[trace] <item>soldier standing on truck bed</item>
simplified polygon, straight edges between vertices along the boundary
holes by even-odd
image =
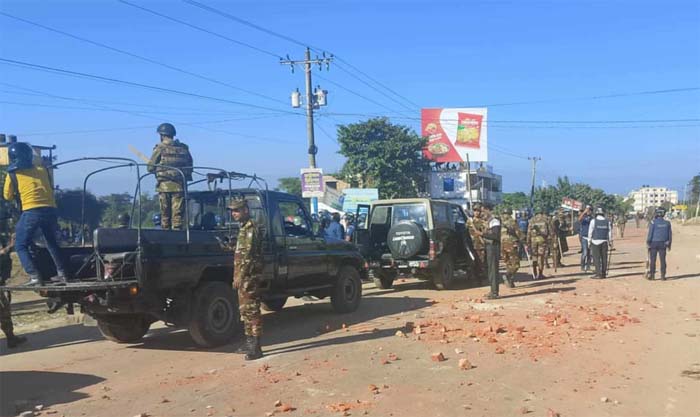
[[[245,360],[260,359],[263,355],[260,344],[263,328],[261,312],[261,300],[259,292],[260,277],[263,267],[262,240],[257,226],[250,216],[249,208],[245,199],[236,199],[231,202],[229,206],[234,220],[239,223],[239,232],[235,250],[233,286],[238,291],[239,312],[244,325],[246,340],[236,353],[245,353]]]
[[[506,266],[506,273],[503,279],[510,288],[514,288],[515,286],[513,279],[520,266],[519,248],[524,241],[523,234],[512,216],[512,211],[509,207],[502,211],[501,222],[502,226],[501,231],[501,249],[502,257]]]
[[[176,131],[174,126],[169,123],[163,123],[156,129],[160,136],[160,143],[155,146],[151,157],[149,161],[148,172],[155,174],[157,182],[156,189],[159,195],[161,218],[161,226],[163,230],[182,230],[184,213],[184,192],[186,185],[186,181],[191,181],[193,160],[187,145],[174,138]],[[177,170],[168,168],[180,168],[182,174]]]
[[[474,249],[476,255],[475,270],[477,276],[482,280],[486,280],[486,261],[485,244],[482,235],[485,230],[485,223],[482,217],[482,203],[474,203],[473,208],[473,216],[468,221],[469,232],[471,237],[472,237]]]
[[[542,208],[538,206],[535,210],[536,215],[529,222],[527,238],[527,245],[530,249],[533,268],[538,279],[545,278],[543,273],[545,262],[545,258],[547,250],[547,241],[550,234],[549,225],[549,221]]]

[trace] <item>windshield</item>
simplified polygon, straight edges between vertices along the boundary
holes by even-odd
[[[413,204],[408,204],[394,205],[392,215],[392,225],[404,221],[412,221],[421,224],[424,228],[428,228],[427,219],[427,213],[425,204],[421,203],[417,203]]]

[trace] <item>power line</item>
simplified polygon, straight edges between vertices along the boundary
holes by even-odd
[[[206,76],[176,67],[162,62],[117,48],[109,45],[82,37],[57,29],[0,11],[0,14],[12,19],[59,34],[69,37],[73,39],[99,47],[143,61],[204,80],[215,84],[220,85],[255,96],[279,103],[285,104],[287,103],[272,97],[243,88],[235,86],[225,82]]]
[[[8,64],[32,69],[42,71],[81,78],[87,78],[112,83],[127,85],[129,86],[174,94],[226,103],[254,108],[274,111],[282,113],[288,113],[300,115],[299,113],[286,110],[257,105],[249,103],[215,97],[189,92],[124,80],[108,77],[68,70],[20,61],[3,58],[0,58],[0,62]]]
[[[290,42],[303,47],[308,47],[318,53],[324,53],[323,48],[314,47],[309,44],[272,30],[266,28],[221,10],[204,4],[194,0],[181,0],[185,3],[215,14],[252,28],[267,34]],[[405,108],[412,111],[420,107],[385,85],[378,81],[343,59],[338,58],[338,60],[353,69],[389,92],[411,104],[415,108],[408,106],[385,93],[377,90],[366,81],[340,66],[337,67],[354,78],[391,100]]]
[[[388,110],[392,112],[397,112],[396,110],[388,107],[379,102],[372,99],[359,93],[344,86],[318,74],[315,76],[333,85],[354,95],[383,108]]]
[[[283,59],[280,55],[275,53],[235,39],[229,37],[206,29],[186,22],[147,8],[124,0],[116,0],[121,3],[141,10],[163,18],[186,26],[220,38],[239,45],[276,58],[279,59]]]

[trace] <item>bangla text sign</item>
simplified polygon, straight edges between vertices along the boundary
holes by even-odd
[[[308,168],[304,169],[301,169],[301,178],[302,198],[311,198],[315,197],[320,198],[324,196],[324,185],[322,169],[317,168]]]

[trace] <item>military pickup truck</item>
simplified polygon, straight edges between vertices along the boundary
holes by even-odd
[[[265,310],[281,310],[289,297],[313,296],[322,299],[330,296],[332,308],[339,313],[353,312],[358,308],[362,293],[362,279],[367,277],[365,262],[355,246],[347,242],[328,242],[314,233],[314,227],[303,201],[294,195],[268,190],[259,177],[209,168],[194,168],[203,178],[189,183],[188,190],[196,184],[209,184],[206,190],[185,192],[187,229],[180,231],[141,227],[139,205],[133,206],[132,225],[128,228],[99,228],[94,231],[92,243],[62,248],[72,278],[66,286],[12,287],[12,291],[33,290],[59,304],[79,304],[83,312],[93,317],[104,336],[114,342],[131,343],[139,341],[156,321],[179,327],[186,327],[195,343],[203,348],[225,344],[241,332],[236,293],[233,287],[233,256],[238,230],[227,211],[230,198],[245,198],[264,239],[264,266],[261,289]],[[45,249],[37,248],[35,255],[43,278],[55,275],[53,264]],[[118,159],[115,167],[144,168],[143,164]],[[250,180],[250,185],[243,188],[231,188],[234,180]],[[219,189],[215,184],[225,182],[230,186]],[[134,201],[141,202],[139,185]],[[81,158],[105,160],[114,162],[115,158]],[[139,182],[150,174],[139,175]]]

